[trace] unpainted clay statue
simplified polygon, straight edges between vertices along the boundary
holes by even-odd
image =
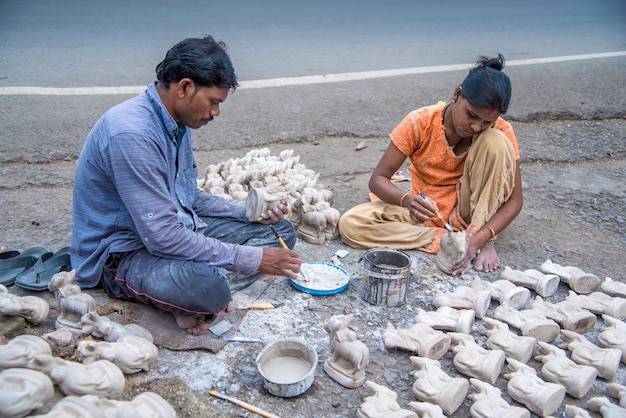
[[[543,273],[550,274],[555,274],[559,276],[562,281],[569,285],[571,289],[580,294],[588,294],[597,290],[600,285],[600,279],[595,275],[587,273],[576,267],[572,266],[561,266],[548,259],[539,268]]]
[[[325,231],[327,227],[327,220],[325,215],[317,210],[317,208],[314,204],[310,203],[311,198],[308,194],[303,196],[295,201],[293,206],[294,210],[297,214],[296,217],[299,221],[297,228],[297,237],[309,243],[318,245],[323,243],[325,240]]]
[[[349,388],[356,388],[362,385],[365,380],[365,369],[369,362],[369,350],[365,344],[357,339],[356,333],[348,328],[353,318],[353,314],[347,315],[335,315],[331,317],[323,328],[329,333],[332,356],[324,362],[324,369],[331,378],[343,386]]]
[[[158,349],[154,344],[144,338],[133,335],[126,335],[113,342],[99,341],[91,341],[85,340],[78,343],[76,357],[78,361],[84,364],[90,364],[97,360],[109,360],[118,366],[124,374],[132,374],[149,370],[155,365],[158,357]]]
[[[617,297],[613,297],[601,292],[594,292],[588,295],[578,295],[574,292],[570,291],[566,300],[571,301],[575,303],[582,308],[590,311],[596,314],[608,315],[620,320],[624,320],[626,317],[626,298]]]
[[[542,312],[546,317],[555,321],[561,325],[565,329],[579,333],[584,334],[594,328],[597,319],[596,315],[572,302],[567,300],[554,304],[544,301],[540,296],[536,296],[535,300],[531,305],[531,309],[535,309]]]
[[[470,378],[470,383],[474,392],[467,396],[473,402],[470,411],[473,418],[491,418],[495,417],[518,418],[530,418],[530,413],[527,409],[511,405],[502,398],[500,389],[488,383],[476,378]]]
[[[473,336],[467,334],[457,333],[448,333],[454,344],[452,350],[455,354],[453,360],[453,364],[460,373],[466,376],[477,378],[489,383],[494,384],[501,372],[504,365],[506,355],[504,351],[500,350],[488,350],[476,343]]]
[[[450,415],[456,411],[466,398],[469,388],[469,384],[468,379],[451,377],[442,370],[439,361],[427,358],[413,356],[409,357],[416,369],[410,373],[416,378],[412,390],[418,400],[435,404],[441,407],[446,415]]]
[[[622,363],[626,363],[626,323],[608,315],[602,315],[603,320],[608,326],[599,331],[598,340],[600,346],[607,348],[612,348],[620,350],[622,354],[621,359]]]
[[[145,339],[153,343],[153,338],[149,331],[143,327],[137,324],[129,324],[123,325],[116,322],[105,316],[101,316],[93,311],[86,314],[80,319],[82,336],[91,335],[103,339],[108,342],[115,342],[120,338],[127,335],[134,335]]]
[[[458,309],[469,309],[474,310],[476,318],[481,318],[486,314],[491,302],[491,293],[487,289],[478,290],[465,286],[460,286],[455,288],[453,292],[444,292],[437,288],[433,304],[437,307],[447,306]]]
[[[626,386],[618,383],[611,383],[607,385],[607,392],[609,396],[618,400],[619,406],[626,409]]]
[[[500,305],[494,311],[493,315],[495,319],[505,322],[511,326],[521,331],[522,335],[532,337],[539,341],[550,342],[554,341],[559,334],[560,328],[556,322],[548,318],[540,311],[534,309],[516,310],[505,305]]]
[[[0,345],[0,370],[12,368],[25,368],[34,357],[39,354],[45,354],[52,355],[51,347],[43,338],[32,335],[18,335],[4,345]]]
[[[250,188],[246,197],[245,204],[245,217],[252,222],[258,222],[269,218],[268,212],[279,205],[281,202],[286,201],[288,193],[284,192],[281,194],[272,194],[267,190],[254,188]]]
[[[561,334],[563,341],[559,346],[570,351],[572,360],[581,365],[585,365],[593,367],[598,371],[598,376],[607,380],[612,380],[615,376],[618,369],[621,358],[621,351],[616,349],[599,347],[587,340],[584,336],[568,330],[562,330]]]
[[[34,418],[94,418],[117,417],[148,418],[175,418],[176,414],[172,407],[158,394],[151,392],[145,392],[138,395],[131,401],[121,401],[102,398],[93,395],[73,396],[67,396],[62,399],[53,406],[49,413],[35,416]]]
[[[587,411],[587,410],[581,408],[574,405],[566,405],[564,409],[564,417],[562,418],[592,418],[592,417]]]
[[[119,367],[107,360],[99,360],[87,365],[44,354],[41,354],[34,357],[29,364],[29,369],[37,370],[42,372],[49,376],[53,383],[66,395],[85,395],[89,394],[109,398],[118,398],[123,392],[125,384],[125,378]]]
[[[484,344],[491,349],[498,349],[504,351],[507,357],[510,357],[523,363],[528,363],[532,356],[537,342],[536,338],[525,336],[519,336],[511,331],[506,323],[490,318],[483,318],[487,328],[482,334],[489,336]]]
[[[541,371],[545,379],[551,382],[560,384],[565,387],[568,394],[575,398],[582,398],[592,388],[597,376],[597,371],[594,367],[582,365],[576,363],[567,357],[565,351],[551,344],[542,342],[538,342],[540,354],[534,358],[543,363]]]
[[[36,325],[42,322],[47,318],[49,311],[49,305],[47,301],[39,297],[33,296],[18,296],[10,293],[5,286],[0,284],[0,315],[13,316],[18,316],[23,318],[30,323]]]
[[[505,266],[503,271],[501,274],[501,278],[513,282],[513,283],[533,290],[542,297],[550,297],[557,291],[560,281],[559,276],[554,274],[546,274],[534,269],[528,269],[524,271],[516,270],[511,269],[509,266]]]
[[[61,272],[54,275],[48,285],[48,289],[54,293],[58,306],[61,311],[55,322],[55,328],[59,329],[66,326],[73,334],[77,336],[81,334],[81,325],[80,323],[81,317],[89,312],[96,310],[96,303],[92,296],[82,292],[80,287],[74,283],[76,274],[75,269],[68,272]]]
[[[600,288],[603,292],[611,296],[626,298],[626,283],[619,282],[614,280],[609,277],[605,277],[604,281],[601,283]]]
[[[365,397],[362,403],[357,410],[356,416],[359,418],[419,418],[415,412],[401,408],[397,402],[398,395],[393,390],[369,380],[365,382],[370,392],[370,396]]]
[[[587,406],[590,411],[597,412],[601,414],[603,418],[622,418],[626,417],[626,409],[612,403],[608,398],[604,397],[594,397],[587,402]]]
[[[0,372],[0,416],[6,418],[21,418],[42,407],[54,398],[54,387],[52,382],[48,376],[38,371],[22,368],[10,368]]]
[[[466,231],[459,231],[457,232],[448,232],[448,234],[441,237],[440,242],[440,250],[435,258],[436,265],[444,272],[450,274],[449,268],[452,264],[455,261],[465,253],[466,245]]]
[[[417,411],[419,418],[448,418],[444,414],[442,408],[438,405],[433,404],[428,402],[409,402],[409,406],[416,411]]]
[[[396,348],[412,352],[421,357],[426,357],[437,360],[444,356],[447,352],[451,343],[451,338],[441,331],[434,329],[428,325],[423,323],[417,323],[407,329],[397,329],[388,321],[386,330],[383,333],[383,341],[386,348]]]
[[[462,309],[458,310],[447,306],[443,306],[434,311],[426,311],[420,308],[417,309],[417,313],[414,320],[418,323],[424,323],[435,329],[458,332],[469,334],[471,331],[475,321],[475,312],[472,310],[466,310]]]
[[[565,397],[566,391],[562,385],[543,381],[537,376],[536,372],[533,368],[511,358],[507,358],[508,368],[511,372],[504,375],[505,378],[510,380],[507,385],[507,393],[515,400],[526,406],[531,411],[541,416],[548,416],[552,414],[559,408]]]
[[[478,290],[488,290],[492,298],[498,301],[502,305],[506,305],[516,309],[521,309],[526,305],[530,298],[530,291],[526,287],[518,286],[509,280],[503,279],[490,282],[486,280],[482,280],[479,276],[476,276],[471,284],[471,288]]]

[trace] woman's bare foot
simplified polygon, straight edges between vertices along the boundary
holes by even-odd
[[[499,267],[500,261],[495,249],[494,245],[487,243],[480,249],[473,262],[474,266],[474,270],[479,271],[490,272],[494,271]]]
[[[192,335],[200,335],[205,333],[209,327],[209,323],[203,319],[197,317],[181,315],[176,313],[172,313],[175,317],[177,325],[181,328],[186,330],[186,332]]]

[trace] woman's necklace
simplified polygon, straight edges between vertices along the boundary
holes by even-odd
[[[446,133],[445,119],[445,115],[447,110],[450,106],[452,104],[448,103],[444,108],[442,112],[441,121],[443,129],[445,139],[448,144],[448,147],[452,150],[453,150],[463,142],[466,138],[462,137],[455,143],[454,144],[450,143],[450,142]]]
[[[441,118],[442,128],[443,126],[444,137],[450,149],[453,149],[458,143],[462,141],[462,139],[456,143],[455,144],[451,144],[447,136],[445,122],[445,116],[446,112],[450,106],[452,104],[448,103],[443,109]]]

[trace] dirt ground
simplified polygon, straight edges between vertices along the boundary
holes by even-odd
[[[433,299],[436,289],[448,291],[471,282],[476,275],[491,281],[499,279],[502,268],[490,274],[472,272],[459,277],[450,277],[437,269],[432,255],[410,250],[412,269],[406,304],[393,308],[371,305],[361,297],[361,270],[359,261],[365,252],[347,247],[337,240],[314,245],[299,241],[296,247],[303,261],[329,261],[337,249],[349,250],[341,265],[352,278],[346,291],[331,296],[316,296],[298,291],[283,277],[277,277],[258,300],[283,303],[277,310],[249,311],[239,327],[238,334],[259,337],[266,342],[281,337],[302,337],[317,350],[319,360],[312,388],[296,398],[275,398],[264,389],[254,361],[264,343],[230,343],[216,354],[203,351],[178,352],[161,349],[156,368],[127,378],[126,400],[148,390],[158,393],[172,405],[180,417],[254,417],[254,413],[208,395],[210,388],[244,401],[282,417],[353,417],[368,392],[367,388],[347,389],[339,385],[324,372],[322,363],[330,356],[328,335],[322,327],[331,315],[354,313],[351,327],[370,350],[370,361],[366,369],[367,379],[387,386],[399,394],[398,401],[403,408],[416,399],[411,390],[414,381],[409,352],[386,349],[381,338],[388,321],[399,328],[409,328],[414,322],[417,309],[434,310]],[[576,266],[587,272],[625,282],[624,246],[626,241],[626,118],[599,120],[568,120],[513,123],[521,142],[524,209],[514,223],[497,237],[496,248],[504,266],[519,269],[535,268],[548,259],[558,264]],[[32,164],[9,162],[0,164],[0,187],[2,191],[0,227],[0,247],[22,249],[40,244],[54,250],[68,245],[71,228],[71,191],[74,160]],[[335,191],[335,206],[340,212],[367,200],[367,182],[369,174],[387,145],[387,138],[325,137],[310,140],[288,140],[268,146],[274,155],[288,148],[301,156],[301,163],[320,173],[319,184],[332,186]],[[242,155],[242,149],[226,149],[196,152],[198,167]],[[586,407],[587,400],[596,396],[606,396],[606,381],[598,378],[591,391],[582,399],[566,398],[554,416],[561,416],[566,404]],[[440,359],[444,370],[453,376],[460,376],[452,364],[452,351]],[[472,332],[479,342],[484,342],[484,321],[476,320]],[[519,406],[506,392],[507,381],[501,374],[496,383],[507,401]],[[557,293],[547,301],[558,302],[567,296],[568,286],[562,283]],[[470,400],[466,399],[453,417],[469,417]],[[597,344],[597,332],[605,326],[599,317],[595,328],[585,336]],[[621,364],[615,381],[625,384],[626,366]],[[491,316],[498,302],[493,301],[486,316]],[[356,152],[356,145],[365,140],[366,148]],[[540,362],[532,360],[528,363],[540,371]],[[45,330],[31,328],[25,331],[41,333]],[[21,292],[13,286],[10,292]]]

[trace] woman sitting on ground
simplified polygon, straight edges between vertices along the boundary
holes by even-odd
[[[406,250],[416,249],[431,253],[439,252],[439,239],[447,233],[443,223],[436,217],[437,210],[455,231],[466,230],[466,252],[450,265],[450,274],[463,274],[471,268],[488,272],[494,271],[499,265],[499,259],[493,244],[498,233],[505,229],[521,211],[523,201],[518,144],[511,125],[499,116],[508,110],[511,94],[511,84],[508,76],[503,73],[504,57],[500,54],[495,58],[480,57],[461,85],[454,90],[452,103],[427,106],[409,113],[390,134],[391,142],[368,181],[370,189],[380,200],[358,205],[342,215],[338,224],[343,243],[355,248],[385,247]],[[407,158],[411,159],[411,187],[406,193],[392,183],[391,178],[402,166]]]

